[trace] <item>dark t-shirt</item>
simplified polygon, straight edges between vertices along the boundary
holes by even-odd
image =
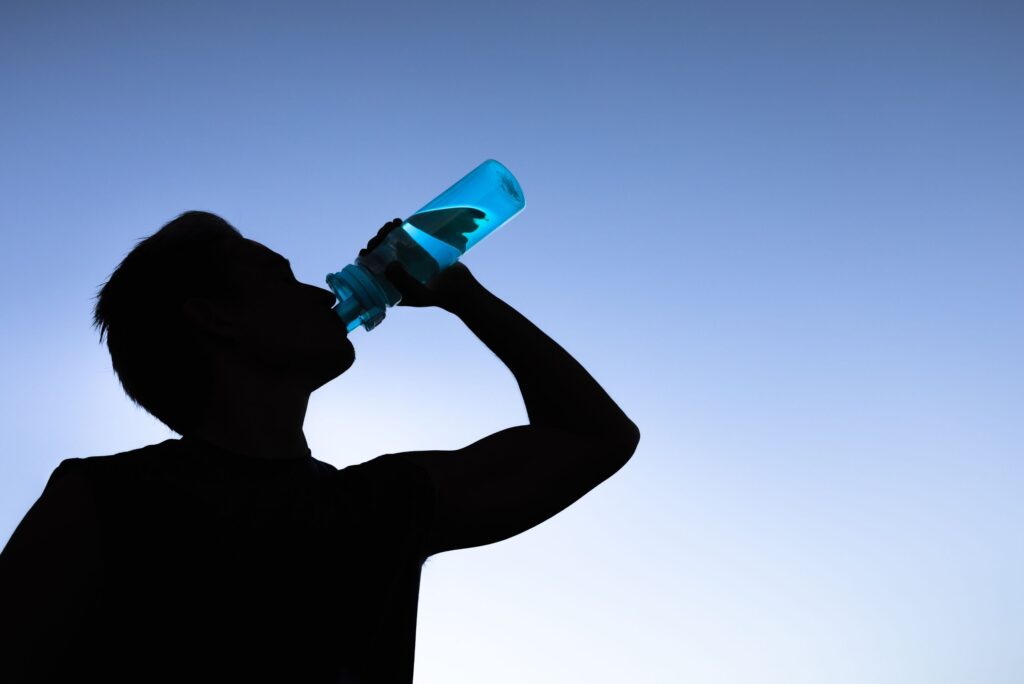
[[[340,470],[309,455],[300,459],[264,459],[231,453],[213,445],[185,437],[113,455],[66,459],[54,470],[50,483],[72,468],[85,472],[96,496],[104,570],[85,632],[75,637],[71,651],[55,655],[62,682],[95,676],[100,681],[238,681],[412,683],[419,583],[426,538],[433,519],[435,495],[427,472],[399,455],[387,454]]]

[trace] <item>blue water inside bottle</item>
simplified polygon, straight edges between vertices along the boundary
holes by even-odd
[[[522,190],[511,172],[497,161],[488,160],[408,218],[403,226],[424,248],[440,257],[439,263],[443,268],[454,262],[448,259],[454,254],[426,238],[431,237],[457,250],[456,258],[473,247],[494,230],[517,214],[525,205]]]
[[[401,295],[383,274],[388,263],[398,259],[412,276],[425,283],[451,265],[488,235],[519,213],[525,207],[525,200],[519,183],[507,168],[495,160],[491,159],[484,162],[404,221],[400,229],[394,230],[370,253],[357,257],[354,263],[337,272],[327,276],[327,282],[340,300],[335,308],[350,332],[361,325],[369,331],[383,320],[387,308],[399,303]]]
[[[419,246],[423,248],[437,264],[440,270],[454,263],[465,252],[461,252],[450,244],[434,237],[430,234],[414,226],[407,220],[402,227]]]

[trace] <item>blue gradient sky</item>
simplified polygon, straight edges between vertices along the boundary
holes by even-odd
[[[135,242],[188,208],[212,211],[290,259],[297,278],[322,286],[390,218],[407,216],[486,158],[502,160],[522,183],[528,207],[464,258],[479,280],[571,351],[640,427],[643,441],[629,465],[560,515],[505,543],[436,555],[423,569],[415,681],[422,683],[629,682],[708,684],[1016,683],[1024,679],[1024,556],[1022,530],[1024,188],[1024,8],[1015,2],[559,2],[3,3],[0,7],[0,203],[4,263],[0,541],[5,542],[62,458],[115,453],[176,436],[124,398],[90,321],[93,294]],[[513,376],[457,320],[439,311],[394,309],[378,330],[352,333],[358,359],[350,372],[313,394],[305,428],[314,456],[342,467],[397,450],[456,448],[527,418]]]

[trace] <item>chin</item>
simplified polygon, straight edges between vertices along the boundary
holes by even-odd
[[[299,367],[295,370],[302,376],[309,379],[314,389],[318,388],[343,374],[354,364],[356,355],[354,347],[346,336],[343,341],[339,341],[335,335],[330,341],[325,340],[318,347],[308,347],[303,351],[297,351],[292,357],[299,362]]]
[[[353,366],[355,359],[355,351],[351,344],[352,343],[348,343],[348,353],[335,354],[330,357],[330,364],[327,370],[329,377],[324,382],[328,382],[341,375]]]

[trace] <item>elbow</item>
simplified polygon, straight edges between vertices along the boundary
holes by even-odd
[[[638,426],[634,423],[630,422],[629,424],[627,446],[627,459],[632,456],[634,452],[635,452],[640,440],[640,432]]]
[[[640,440],[640,433],[638,427],[630,421],[625,428],[618,434],[614,440],[609,439],[604,443],[609,457],[610,470],[604,476],[609,477],[618,472],[629,462],[635,452]]]
[[[627,421],[625,425],[616,435],[614,439],[610,439],[607,444],[614,449],[619,460],[623,463],[627,462],[635,452],[640,440],[640,432],[638,426],[631,421]]]

